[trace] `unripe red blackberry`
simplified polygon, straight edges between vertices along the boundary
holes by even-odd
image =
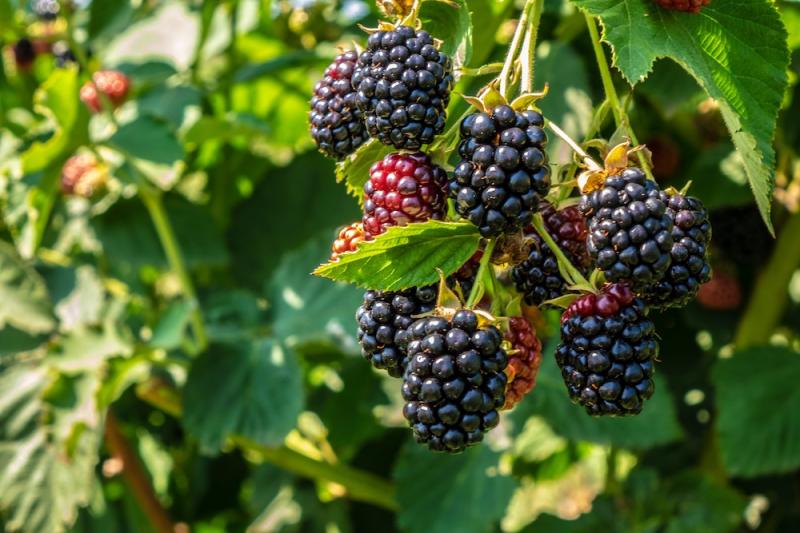
[[[105,95],[112,107],[115,108],[122,104],[126,99],[130,86],[130,80],[126,75],[118,71],[110,70],[102,70],[94,74],[91,81],[87,81],[80,90],[80,99],[91,110],[96,113],[102,111],[103,107],[100,94]]]
[[[374,32],[368,39],[366,50],[360,55],[352,80],[352,86],[358,92],[357,103],[363,114],[366,127],[370,135],[377,138],[384,144],[393,146],[398,149],[417,150],[433,141],[434,137],[445,129],[446,110],[453,82],[451,59],[437,49],[431,36],[425,31],[418,31],[408,26],[400,26],[393,30]]]
[[[741,287],[737,278],[727,273],[718,270],[714,270],[711,280],[701,286],[697,295],[697,300],[700,305],[708,309],[718,311],[729,311],[737,309],[741,305],[742,299],[742,292]]]
[[[673,243],[672,234],[673,222],[666,212],[666,205],[660,196],[660,190],[656,184],[646,179],[644,174],[639,168],[628,168],[620,174],[607,177],[602,187],[582,196],[579,208],[588,221],[589,232],[587,247],[598,268],[602,269],[608,282],[627,281],[635,290],[639,290],[660,280],[669,268],[671,260],[670,253]]]
[[[73,156],[66,161],[62,169],[61,180],[61,189],[64,194],[84,197],[89,198],[92,196],[105,185],[107,178],[107,173],[104,166],[100,165],[94,156],[88,153],[84,153]]]
[[[364,303],[357,309],[356,318],[359,326],[358,339],[362,349],[362,354],[376,368],[386,370],[391,377],[401,377],[406,366],[407,330],[418,315],[432,311],[435,305],[437,290],[435,285],[395,292],[383,291],[367,291],[364,296]]]
[[[545,227],[561,249],[569,258],[573,265],[581,269],[588,269],[591,265],[591,260],[586,243],[588,235],[587,221],[576,206],[571,206],[557,210],[552,203],[544,201],[540,203],[539,209],[542,214]]]
[[[340,231],[337,238],[332,245],[332,251],[330,261],[336,262],[341,254],[355,251],[360,243],[365,240],[363,225],[360,221],[344,227]]]
[[[408,347],[408,366],[403,378],[402,394],[406,402],[403,413],[412,429],[417,442],[426,444],[430,450],[457,453],[483,440],[483,435],[499,423],[498,409],[505,404],[507,354],[501,346],[502,336],[495,326],[479,327],[477,314],[469,310],[459,310],[451,320],[436,316],[420,319],[411,326]]]
[[[529,321],[522,317],[512,317],[509,321],[509,329],[504,338],[510,343],[509,360],[505,373],[508,379],[505,394],[506,398],[503,409],[511,409],[526,395],[534,388],[540,365],[542,361],[542,345],[536,334],[535,330]]]
[[[646,288],[641,294],[649,305],[662,308],[685,305],[694,298],[701,286],[711,278],[711,269],[708,256],[708,248],[711,238],[711,227],[708,217],[708,213],[699,199],[675,194],[671,195],[662,191],[661,198],[667,206],[667,213],[674,222],[672,233],[673,243],[670,253],[671,257],[671,265],[662,279],[655,284]]]
[[[311,100],[310,127],[311,135],[321,152],[330,157],[340,159],[354,152],[367,138],[361,114],[356,104],[357,93],[352,89],[351,80],[359,54],[351,50],[341,54],[326,68],[323,78],[315,84],[314,95]]]
[[[432,163],[429,157],[423,153],[409,154],[388,154],[383,160],[374,164],[370,170],[370,177],[364,187],[365,198],[363,222],[366,239],[370,239],[384,232],[388,227],[405,225],[430,219],[443,219],[447,209],[446,196],[447,174],[442,168]]]
[[[654,391],[653,376],[655,359],[659,349],[653,322],[647,318],[647,308],[643,300],[636,298],[633,292],[623,284],[607,285],[599,295],[588,294],[573,302],[561,317],[561,341],[556,350],[556,358],[572,401],[582,405],[590,415],[606,415],[621,416],[637,414],[641,411],[643,402],[651,397]]]
[[[710,4],[712,0],[653,0],[657,5],[665,9],[693,13],[698,13],[701,9],[703,7]]]
[[[550,172],[545,151],[547,138],[543,129],[544,119],[540,113],[533,111],[515,112],[508,104],[495,107],[491,114],[480,112],[469,115],[461,123],[461,141],[458,149],[461,160],[455,169],[453,178],[450,183],[450,195],[455,199],[457,213],[477,226],[482,236],[491,237],[506,233],[514,233],[530,224],[540,201],[550,189]]]

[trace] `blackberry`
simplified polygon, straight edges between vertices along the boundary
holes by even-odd
[[[671,250],[671,265],[665,276],[654,285],[644,290],[643,296],[649,305],[663,308],[684,306],[696,295],[701,285],[711,279],[711,269],[708,258],[708,248],[711,238],[711,226],[708,219],[708,213],[699,199],[678,194],[671,195],[662,191],[661,198],[667,206],[667,213],[674,222],[672,233],[673,243]]]
[[[17,67],[21,70],[26,70],[31,67],[36,57],[36,50],[32,41],[27,38],[20,38],[12,47],[13,55]]]
[[[360,54],[352,79],[352,86],[358,92],[357,104],[363,114],[367,130],[370,135],[377,138],[384,144],[393,146],[398,149],[417,150],[423,145],[431,143],[434,137],[445,129],[446,109],[453,84],[451,59],[437,49],[431,36],[426,31],[418,31],[408,26],[400,26],[393,30],[375,32],[368,38],[366,50]]]
[[[564,294],[567,290],[566,282],[560,273],[556,256],[549,247],[535,232],[526,237],[532,241],[532,247],[527,258],[512,269],[512,275],[517,291],[522,294],[525,302],[529,305],[539,305],[548,300],[554,299]]]
[[[697,297],[698,303],[702,306],[708,309],[718,311],[728,311],[737,309],[741,305],[742,299],[742,290],[739,282],[737,278],[727,273],[718,270],[714,270],[711,280],[701,286],[698,292]]]
[[[408,347],[408,367],[404,375],[402,393],[406,403],[402,412],[412,428],[416,442],[427,444],[430,450],[457,453],[483,440],[483,435],[499,423],[498,409],[505,404],[507,354],[501,346],[502,336],[495,326],[479,327],[477,314],[469,310],[458,310],[451,320],[436,316],[420,319],[411,326]]]
[[[644,172],[637,168],[628,168],[619,175],[609,176],[602,187],[582,196],[579,208],[588,221],[589,232],[587,247],[592,258],[610,282],[628,281],[635,290],[639,290],[660,280],[669,268],[671,260],[670,253],[673,243],[672,234],[673,222],[666,211],[666,205],[661,198],[658,186],[645,178]]]
[[[561,341],[556,350],[556,358],[572,401],[581,404],[590,415],[604,415],[621,416],[637,414],[641,411],[643,402],[651,397],[654,391],[652,376],[654,371],[654,360],[658,354],[659,346],[655,336],[653,322],[647,318],[648,310],[643,300],[635,297],[631,289],[622,284],[606,285],[600,296],[586,295],[573,302],[561,317]]]
[[[342,228],[332,246],[332,251],[330,259],[331,262],[336,262],[341,254],[355,251],[360,243],[365,240],[363,225],[360,221],[349,225]]]
[[[568,257],[575,267],[582,269],[588,269],[591,265],[591,260],[586,243],[588,235],[588,229],[586,220],[577,207],[571,206],[557,210],[552,203],[543,200],[539,207],[546,228],[560,248]]]
[[[543,127],[544,119],[540,113],[533,111],[516,112],[508,105],[498,105],[490,114],[479,112],[467,116],[460,125],[461,141],[458,149],[461,159],[454,172],[454,177],[450,183],[450,196],[455,199],[457,213],[479,227],[481,235],[488,238],[504,233],[514,233],[529,225],[541,199],[548,193],[550,185],[550,172],[544,148],[547,140]]]
[[[510,409],[534,388],[540,365],[542,361],[542,345],[536,334],[535,330],[529,321],[522,317],[511,317],[509,321],[509,329],[505,337],[511,346],[508,365],[505,371],[508,381],[505,392],[506,398],[503,409]]]
[[[53,44],[52,51],[58,68],[64,68],[72,64],[77,63],[76,57],[65,41],[58,41]]]
[[[58,0],[33,0],[31,3],[32,10],[37,17],[39,19],[43,21],[53,21],[58,17],[60,10],[60,6]]]
[[[61,189],[63,194],[68,196],[72,195],[87,198],[91,197],[104,186],[107,180],[106,168],[99,164],[95,157],[87,152],[70,157],[65,163],[62,169],[61,180]]]
[[[366,238],[370,239],[384,232],[388,227],[405,225],[430,219],[443,219],[447,209],[446,194],[447,174],[442,168],[432,163],[429,157],[423,153],[409,154],[388,154],[383,160],[374,164],[370,170],[370,177],[364,187],[365,194],[363,224]]]
[[[87,81],[82,87],[80,91],[80,99],[95,113],[102,111],[103,107],[99,94],[102,93],[106,97],[113,108],[115,108],[122,104],[126,98],[130,87],[130,81],[128,77],[121,72],[112,70],[101,70],[94,74],[91,81]]]
[[[698,13],[701,9],[703,7],[710,4],[711,0],[653,0],[657,5],[665,9],[693,13]]]
[[[314,95],[311,100],[310,127],[311,135],[321,152],[330,157],[341,159],[355,151],[367,138],[361,114],[356,104],[356,93],[351,86],[351,80],[358,56],[356,52],[351,50],[341,54],[326,68],[323,78],[315,84]]]
[[[401,377],[405,368],[405,351],[408,343],[407,330],[415,320],[414,316],[429,312],[434,309],[437,293],[436,286],[419,287],[397,292],[379,291],[367,291],[364,296],[363,305],[358,308],[356,318],[359,326],[358,339],[362,349],[362,354],[376,368],[386,370],[391,377]]]

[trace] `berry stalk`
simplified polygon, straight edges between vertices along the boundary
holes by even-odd
[[[499,90],[503,97],[509,98],[511,79],[514,72],[516,59],[521,47],[524,35],[527,30],[528,22],[532,8],[535,4],[540,2],[540,0],[527,0],[522,12],[516,29],[507,53],[502,70],[499,76]]]
[[[549,247],[558,260],[559,268],[563,277],[570,285],[588,289],[592,288],[591,284],[569,260],[549,233],[545,227],[543,218],[541,213],[536,213],[534,217],[532,225],[536,231]]]
[[[533,92],[535,57],[535,52],[540,21],[543,10],[544,0],[534,0],[530,20],[525,34],[522,52],[521,71],[521,93],[526,94]]]
[[[486,270],[489,266],[491,257],[493,253],[496,243],[496,239],[489,239],[487,243],[482,255],[475,281],[467,301],[466,307],[471,309],[475,306],[480,297],[483,292],[483,281]],[[494,278],[494,274],[490,273],[493,280]]]

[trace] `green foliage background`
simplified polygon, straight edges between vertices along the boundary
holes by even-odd
[[[361,290],[309,275],[327,257],[336,228],[359,218],[358,194],[369,165],[388,151],[372,142],[339,167],[316,153],[307,131],[308,102],[314,84],[341,45],[364,41],[358,25],[375,26],[379,14],[372,3],[356,0],[80,1],[49,26],[35,20],[27,1],[0,0],[0,207],[0,523],[9,531],[160,531],[178,528],[201,532],[250,531],[676,531],[787,530],[800,521],[798,474],[800,463],[800,270],[800,88],[800,3],[795,1],[715,0],[698,15],[667,13],[646,0],[547,0],[539,32],[535,85],[551,87],[541,109],[573,136],[618,139],[633,132],[652,149],[658,182],[680,188],[692,179],[692,192],[712,208],[715,224],[714,266],[738,280],[744,298],[736,310],[712,311],[697,304],[656,318],[663,345],[655,396],[637,418],[594,420],[569,402],[552,356],[559,317],[548,315],[539,332],[547,347],[536,391],[505,418],[485,445],[455,457],[432,454],[414,444],[402,421],[398,383],[372,370],[358,353],[353,316]],[[522,4],[509,0],[425,0],[423,23],[465,67],[475,68],[502,60]],[[396,237],[412,247],[373,243],[370,268],[394,265],[383,281],[332,274],[369,286],[428,282],[431,274],[406,268],[447,242],[441,267],[452,270],[475,249],[478,237],[468,225],[449,225]],[[77,151],[90,149],[102,156],[114,176],[105,192],[91,201],[59,194],[63,162]],[[77,96],[91,70],[115,67],[132,78],[133,95],[115,114],[90,115]],[[40,54],[29,71],[16,68],[10,46],[23,36],[68,41],[84,67],[57,68],[51,54]],[[608,105],[583,11],[600,18],[621,103]],[[465,74],[457,93],[471,94],[491,77]],[[566,145],[552,139],[550,159],[562,166],[571,161]],[[451,125],[468,107],[458,95],[449,106]]]

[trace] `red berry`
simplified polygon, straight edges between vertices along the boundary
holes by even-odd
[[[344,253],[352,252],[356,250],[359,244],[365,240],[363,225],[360,221],[349,225],[341,229],[336,240],[334,241],[330,258],[331,262],[338,261],[340,255]]]
[[[742,293],[740,285],[736,278],[726,273],[716,270],[714,270],[710,281],[700,286],[697,296],[698,302],[704,307],[708,309],[720,311],[732,310],[736,309],[741,305],[742,297]]]
[[[91,81],[87,81],[80,90],[80,98],[93,112],[98,113],[103,109],[103,104],[98,93],[104,94],[108,99],[114,109],[123,103],[126,97],[130,87],[130,79],[124,74],[117,71],[106,70],[96,72]]]
[[[655,3],[664,9],[681,11],[683,12],[698,13],[702,7],[710,4],[711,0],[654,0]]]
[[[627,307],[633,304],[636,298],[632,290],[626,285],[622,283],[606,284],[599,294],[586,294],[573,301],[562,315],[561,320],[562,324],[571,317],[576,315],[584,317],[593,315],[597,315],[605,317],[618,313],[620,309]]]
[[[591,259],[586,244],[588,233],[588,228],[586,220],[578,208],[574,206],[556,210],[554,205],[546,201],[541,201],[538,208],[542,214],[546,228],[559,246],[566,253],[569,258],[578,268],[585,269],[591,265]]]
[[[527,394],[534,388],[537,376],[542,360],[542,345],[536,334],[535,329],[528,320],[522,317],[511,317],[509,323],[509,329],[504,338],[511,343],[511,350],[509,354],[509,361],[505,371],[508,380],[505,393],[505,403],[502,409],[510,409],[514,406]]]
[[[88,198],[104,186],[107,178],[107,174],[104,167],[98,163],[94,156],[87,153],[73,156],[67,160],[62,169],[61,182],[61,187],[63,194],[83,197]]]
[[[370,239],[384,232],[388,227],[405,225],[430,219],[442,219],[446,211],[446,197],[447,173],[440,167],[433,164],[428,156],[422,153],[410,154],[395,153],[386,156],[383,160],[374,164],[370,170],[370,178],[364,186],[365,197],[363,222],[366,239]]]

